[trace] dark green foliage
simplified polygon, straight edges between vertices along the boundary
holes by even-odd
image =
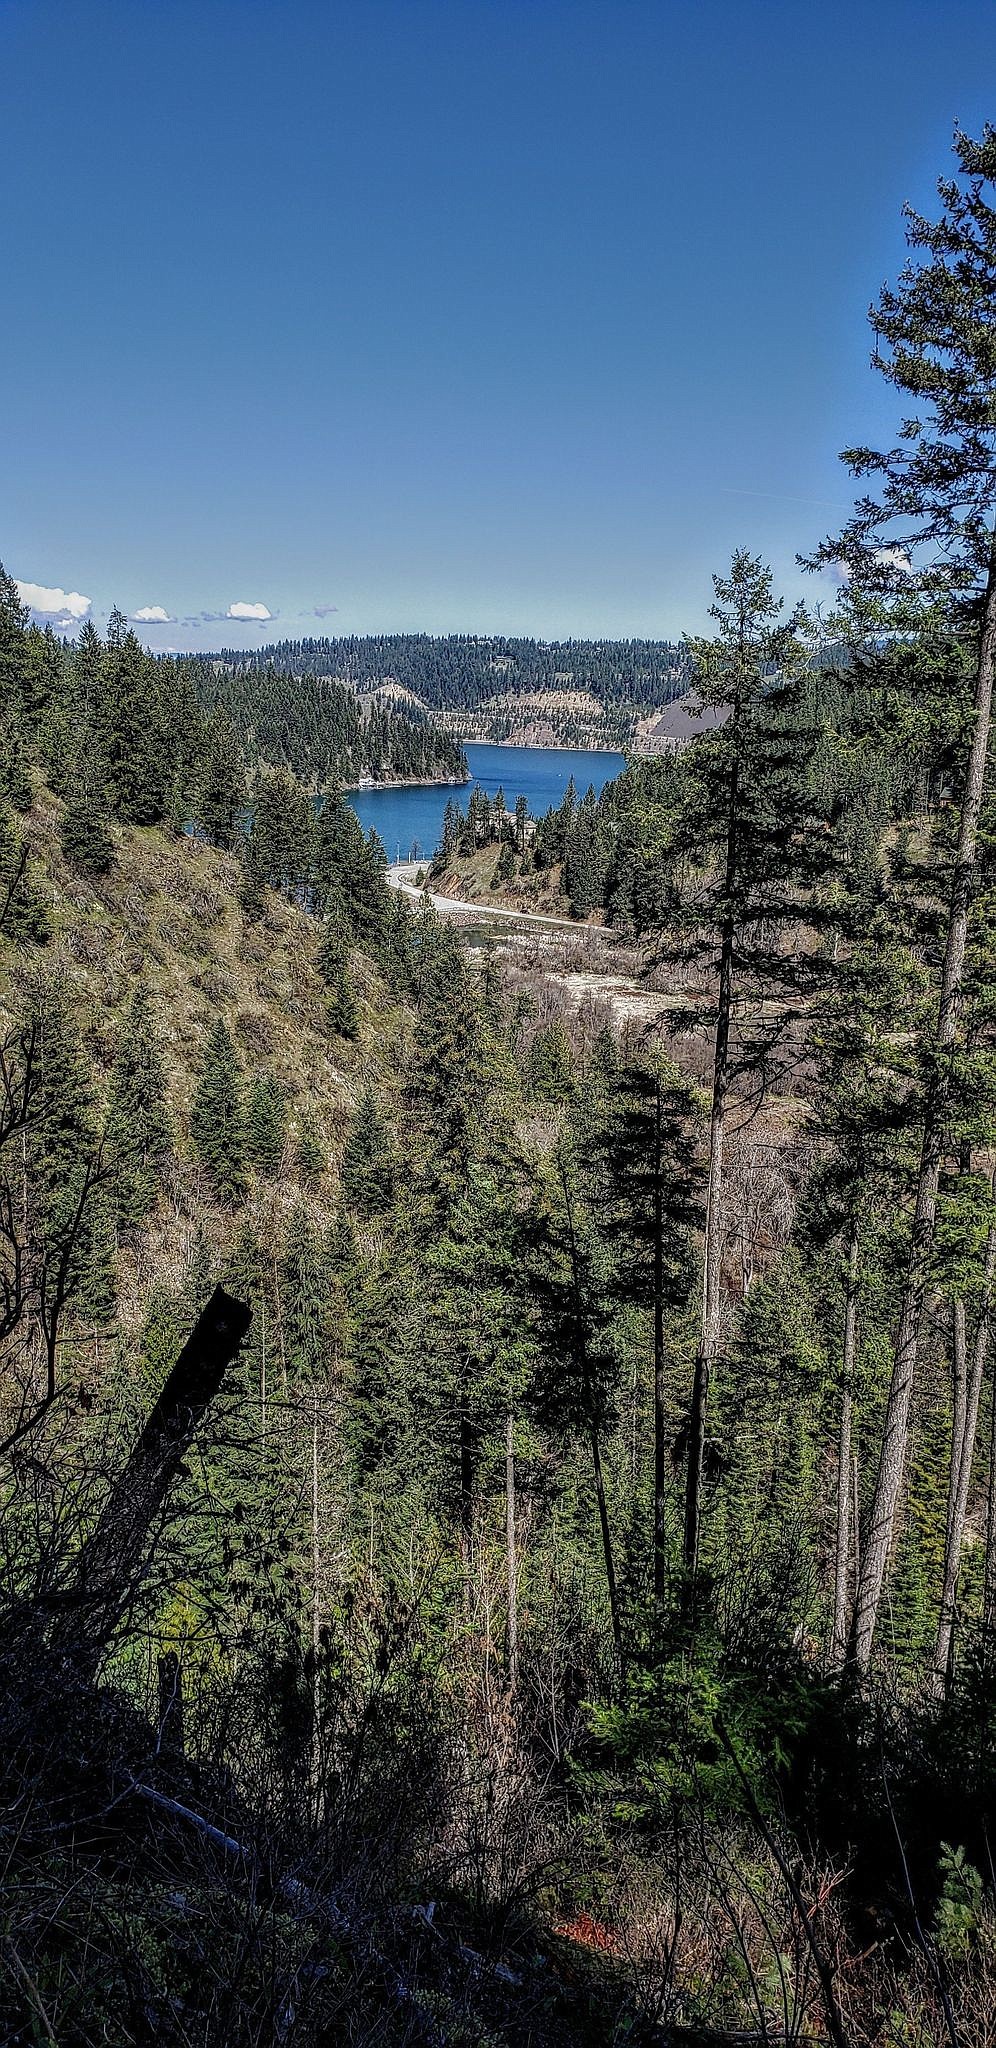
[[[378,1110],[377,1099],[373,1086],[368,1082],[350,1121],[341,1168],[342,1199],[351,1214],[365,1221],[384,1216],[390,1208],[394,1196],[395,1168],[389,1137]]]
[[[563,1103],[572,1098],[575,1082],[574,1057],[563,1019],[558,1019],[537,1031],[530,1046],[526,1072],[529,1091],[538,1102],[550,1104]]]
[[[230,716],[224,708],[216,704],[206,723],[201,771],[195,801],[195,820],[212,844],[230,850],[236,845],[247,798],[244,764],[240,743]]]
[[[314,1384],[328,1361],[328,1333],[329,1291],[326,1264],[307,1210],[300,1202],[291,1214],[280,1272],[280,1304],[283,1323],[287,1371],[293,1379]]]
[[[366,694],[386,683],[399,684],[430,711],[469,712],[489,724],[488,737],[504,740],[515,726],[514,694],[563,692],[566,673],[570,692],[590,691],[606,709],[604,736],[613,743],[628,739],[637,716],[685,693],[689,679],[687,652],[680,644],[648,640],[547,642],[493,636],[404,634],[286,641],[251,652],[240,650],[222,654],[229,668],[220,685],[209,660],[203,662],[205,692],[223,686],[243,726],[257,730],[261,756],[273,762],[285,761],[301,778],[315,783],[360,773],[365,766],[376,776],[388,765],[396,774],[465,777],[466,767],[459,747],[426,723],[416,707],[386,708],[375,699],[369,711],[365,746],[356,699],[338,678]],[[558,739],[563,745],[586,744],[577,712],[565,710],[557,719]],[[484,710],[504,688],[513,693],[513,712],[487,720]]]
[[[0,712],[0,801],[8,804],[16,811],[25,812],[31,809],[33,790],[29,767],[29,755],[20,708],[15,697]]]
[[[45,943],[50,935],[50,923],[48,911],[27,842],[15,825],[10,813],[0,800],[0,936],[14,944]]]
[[[190,1126],[194,1147],[220,1199],[230,1203],[238,1202],[245,1190],[246,1138],[242,1076],[227,1024],[219,1018],[211,1028],[191,1109]]]
[[[516,871],[515,857],[511,846],[507,841],[502,846],[492,877],[492,887],[503,888],[513,879]]]
[[[98,745],[106,774],[109,799],[113,814],[124,821],[145,824],[157,823],[169,814],[171,793],[170,744],[158,664],[144,650],[119,611],[111,614],[102,669],[101,694],[94,712]]]
[[[29,614],[27,608],[23,606],[14,580],[0,562],[0,704],[5,707],[22,703],[26,632]]]
[[[110,1079],[106,1134],[109,1157],[113,1165],[113,1188],[119,1222],[133,1231],[154,1206],[160,1193],[162,1166],[171,1150],[172,1137],[166,1105],[162,1047],[148,987],[139,980],[124,1019],[119,1044]]]
[[[326,916],[316,965],[328,992],[328,1010],[330,1027],[338,1036],[354,1040],[358,1031],[358,1012],[350,969],[350,953],[344,916],[341,910],[333,905]]]
[[[296,1146],[297,1171],[304,1185],[312,1185],[322,1178],[326,1170],[327,1162],[322,1146],[311,1130],[306,1128],[299,1133]]]
[[[97,779],[87,772],[82,762],[77,769],[67,801],[60,829],[61,842],[66,859],[78,872],[99,876],[108,872],[115,860],[115,846],[108,827],[106,802]]]
[[[311,872],[314,817],[312,805],[305,790],[285,768],[259,772],[254,780],[251,795],[252,817],[245,854],[247,869],[254,881],[280,890],[292,898],[299,897],[306,886]]]
[[[278,1169],[284,1156],[287,1130],[287,1106],[284,1091],[272,1075],[263,1072],[255,1074],[248,1090],[245,1109],[245,1156],[249,1163],[263,1174],[272,1176]]]
[[[333,667],[303,678],[295,646],[283,646],[225,658],[224,668],[204,657],[189,665],[203,705],[222,705],[240,736],[251,765],[285,769],[310,790],[324,791],[341,781],[444,780],[466,781],[467,763],[460,744],[432,724],[418,705],[375,700],[363,704],[341,679],[345,671]]]
[[[45,1328],[54,1331],[65,1306],[84,1321],[105,1327],[113,1312],[115,1290],[113,1216],[93,1073],[80,1046],[78,1035],[53,987],[41,981],[30,992],[26,1014],[35,1084],[32,1118],[24,1136],[24,1191],[29,1251],[39,1266],[39,1307]]]

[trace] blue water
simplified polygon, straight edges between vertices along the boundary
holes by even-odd
[[[598,794],[606,782],[623,772],[624,756],[615,752],[529,748],[469,742],[465,749],[473,781],[461,787],[386,788],[348,792],[348,798],[365,830],[376,829],[391,859],[429,859],[441,839],[443,817],[447,802],[454,799],[464,812],[475,783],[492,798],[501,785],[510,812],[520,794],[525,796],[530,814],[536,818],[561,801],[572,775],[580,797],[591,783]]]

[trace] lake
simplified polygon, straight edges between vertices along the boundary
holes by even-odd
[[[440,841],[446,804],[453,799],[464,812],[475,783],[492,798],[502,786],[509,811],[514,810],[516,797],[524,795],[530,815],[538,817],[561,801],[572,775],[580,797],[591,784],[598,795],[605,783],[622,772],[625,758],[618,752],[544,749],[470,742],[464,747],[473,780],[464,786],[388,787],[347,792],[347,797],[365,830],[376,829],[391,859],[429,859]]]

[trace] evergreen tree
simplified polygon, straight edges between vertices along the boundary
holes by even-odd
[[[244,1108],[240,1066],[226,1025],[220,1017],[211,1028],[191,1109],[190,1126],[194,1146],[219,1196],[230,1204],[239,1201],[244,1194],[246,1153]]]
[[[106,803],[101,786],[82,760],[76,771],[61,822],[60,835],[64,854],[72,867],[83,874],[102,875],[109,871],[115,860],[115,845],[108,828]]]
[[[113,1189],[119,1223],[133,1230],[154,1207],[159,1191],[163,1163],[171,1150],[172,1136],[166,1104],[162,1047],[147,983],[137,982],[124,1021],[110,1080],[106,1133],[109,1153],[113,1164]]]
[[[311,871],[314,830],[313,806],[307,792],[286,768],[258,772],[253,784],[252,795],[253,813],[246,858],[258,880],[295,898],[305,889]]]
[[[665,1377],[667,1364],[666,1329],[668,1313],[685,1309],[691,1292],[693,1269],[690,1232],[699,1219],[696,1144],[697,1100],[669,1063],[659,1058],[630,1063],[603,1075],[594,1091],[586,1090],[575,1110],[579,1151],[592,1162],[593,1182],[589,1197],[604,1240],[618,1254],[611,1285],[623,1301],[632,1300],[651,1308],[652,1324],[654,1444],[653,1526],[654,1592],[660,1604],[666,1591],[665,1508],[671,1477],[672,1432],[668,1420]]]
[[[578,1431],[587,1442],[614,1646],[618,1666],[623,1664],[622,1608],[602,1444],[612,1418],[616,1373],[608,1267],[605,1252],[584,1197],[584,1170],[570,1132],[560,1139],[530,1218],[530,1278],[538,1320],[539,1359],[533,1396],[538,1415],[548,1426],[570,1435]]]
[[[15,581],[0,562],[0,706],[21,706],[23,702],[23,683],[26,653],[26,633],[29,615],[27,607],[22,604]]]
[[[526,830],[528,818],[528,807],[526,797],[520,794],[516,799],[515,810],[515,844],[520,857],[525,854],[526,844]]]
[[[327,1313],[329,1296],[327,1274],[307,1209],[299,1202],[291,1214],[281,1266],[280,1292],[287,1370],[293,1381],[316,1384],[328,1359]]]
[[[23,716],[16,698],[11,698],[0,713],[0,802],[7,802],[15,811],[25,812],[31,809],[33,790],[29,766],[29,754],[24,729]]]
[[[979,821],[987,773],[996,651],[996,385],[993,378],[993,305],[996,292],[996,130],[987,126],[979,142],[956,132],[957,177],[939,182],[943,212],[935,223],[907,208],[907,239],[920,256],[905,268],[898,289],[885,288],[870,318],[876,341],[875,363],[891,384],[919,407],[889,451],[853,448],[843,456],[855,475],[880,479],[881,496],[864,496],[843,535],[825,544],[818,559],[844,559],[858,588],[879,599],[877,633],[908,629],[911,593],[935,602],[956,626],[970,625],[976,652],[970,737],[960,774],[958,831],[939,991],[932,1076],[927,1096],[906,1284],[870,1522],[863,1548],[853,1633],[854,1656],[863,1668],[870,1660],[906,1470],[916,1359],[930,1285],[930,1262],[962,1000],[969,911],[976,873]]]
[[[235,847],[240,836],[240,824],[247,800],[244,764],[240,743],[230,715],[224,707],[216,705],[206,722],[195,812],[196,822],[211,843],[228,851]]]
[[[265,1175],[273,1175],[281,1164],[285,1148],[287,1128],[287,1106],[284,1091],[272,1075],[263,1072],[255,1074],[249,1088],[245,1114],[245,1157],[252,1166]]]
[[[561,1104],[571,1100],[575,1085],[574,1057],[563,1019],[558,1018],[536,1032],[529,1050],[526,1071],[527,1086],[534,1099],[547,1104]]]
[[[515,861],[511,846],[506,841],[502,846],[492,876],[492,887],[501,889],[505,887],[514,879],[515,871]]]
[[[324,926],[316,965],[328,992],[328,1011],[331,1028],[337,1035],[347,1039],[355,1039],[358,1033],[358,1011],[350,970],[350,955],[345,918],[339,904],[331,904]]]
[[[115,1288],[113,1219],[108,1198],[106,1167],[102,1155],[94,1078],[75,1028],[51,982],[34,982],[29,991],[26,1020],[33,1070],[32,1118],[24,1133],[22,1202],[27,1226],[27,1255],[36,1280],[40,1328],[53,1372],[59,1324],[67,1308],[85,1321],[105,1327],[113,1311]]]
[[[716,638],[690,642],[702,698],[729,711],[725,723],[690,748],[681,810],[675,820],[671,867],[675,884],[671,923],[685,958],[708,964],[717,985],[706,1211],[703,1317],[690,1404],[684,1555],[689,1582],[694,1581],[699,1546],[708,1389],[723,1337],[721,1282],[725,1140],[736,1068],[731,1032],[735,995],[746,979],[791,993],[815,971],[812,957],[779,947],[776,935],[817,919],[814,888],[829,864],[830,846],[814,803],[807,771],[816,737],[800,705],[801,679],[807,657],[800,612],[781,623],[782,602],[775,596],[769,570],[741,550],[733,558],[729,578],[714,578],[716,600],[709,612],[719,628]],[[760,1033],[750,1061],[761,1078],[778,1039],[792,1015],[786,1004],[770,1033]]]
[[[50,920],[35,867],[26,841],[16,828],[9,812],[0,800],[0,936],[14,944],[45,943],[50,935]]]
[[[395,1167],[388,1135],[378,1111],[373,1085],[367,1082],[349,1125],[341,1168],[342,1199],[351,1214],[365,1221],[383,1217],[390,1209],[394,1197]]]
[[[108,796],[114,814],[125,821],[143,824],[156,823],[168,814],[172,780],[171,740],[166,732],[156,662],[146,654],[119,611],[111,613],[103,665],[102,693],[94,712],[101,756],[106,770]]]

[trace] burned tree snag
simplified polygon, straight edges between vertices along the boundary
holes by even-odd
[[[249,1309],[218,1286],[170,1372],[140,1436],[116,1481],[95,1527],[78,1558],[71,1581],[52,1603],[57,1609],[50,1631],[52,1645],[95,1666],[141,1582],[150,1532],[205,1413],[248,1330],[251,1318]]]

